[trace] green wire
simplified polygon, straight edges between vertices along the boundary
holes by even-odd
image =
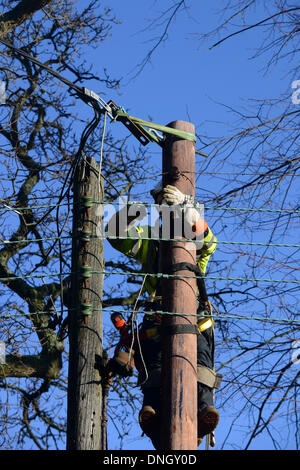
[[[233,207],[213,206],[207,206],[203,205],[204,210],[213,210],[236,211],[249,212],[276,213],[299,214],[300,210],[278,209],[254,209]],[[20,207],[15,208],[11,207],[0,208],[0,212],[12,211],[13,212],[27,210],[39,209],[48,208],[55,208],[59,207],[68,206],[67,202],[64,203],[47,205],[36,206]],[[133,205],[137,203],[133,201],[129,201],[123,204],[123,203],[114,202],[100,201],[94,200],[93,204],[109,205],[122,206],[129,205]],[[143,202],[143,205],[148,206],[160,206],[152,203]]]
[[[257,282],[287,283],[300,284],[300,280],[291,280],[269,279],[248,278],[236,277],[207,276],[203,276],[203,279],[218,280],[238,281]],[[67,276],[77,274],[72,272],[67,273],[62,273],[40,274],[17,276],[4,277],[0,278],[0,281],[3,282],[15,280],[20,279],[28,279],[48,277],[57,277],[62,275]],[[148,276],[150,273],[139,272],[124,272],[94,271],[90,271],[91,274],[108,275],[140,276]],[[197,279],[202,277],[190,275],[183,275],[156,273],[151,273],[151,277],[162,278],[193,278]]]
[[[217,315],[210,315],[216,320],[221,319],[236,319],[261,321],[275,323],[293,323],[297,324],[300,323],[300,320],[281,319],[277,318],[259,317],[253,317],[240,314],[228,314],[226,313],[222,314],[218,313]],[[35,315],[50,315],[54,313],[60,313],[60,310],[53,310],[53,312],[45,311],[40,311],[28,313],[10,314],[1,316],[0,318],[1,320],[6,319],[20,317],[24,317]],[[197,314],[192,314],[164,311],[148,311],[144,310],[142,311],[136,311],[137,314],[147,314],[149,315],[159,313],[163,315],[184,316],[197,316]],[[119,312],[120,308],[105,307],[101,308],[93,308],[93,311],[112,312]],[[74,309],[68,309],[71,310],[76,310]],[[128,312],[128,310],[125,311]]]
[[[96,271],[93,273],[98,274],[109,275],[111,274],[128,275],[128,276],[133,275],[143,276],[150,275],[151,277],[164,278],[190,278],[201,279],[202,277],[190,275],[175,275],[159,273],[155,274],[156,273],[150,273],[152,274],[141,272],[114,272],[102,271],[98,272]],[[268,279],[245,278],[239,277],[230,277],[208,276],[203,276],[203,279],[218,280],[242,281],[261,282],[287,283],[292,283],[299,284],[300,280],[290,280]]]
[[[299,248],[300,245],[296,244],[284,244],[252,242],[232,241],[222,241],[218,240],[216,244],[235,245],[258,246],[280,247],[295,248]],[[75,238],[71,235],[66,236],[56,237],[49,237],[33,239],[12,240],[4,240],[0,241],[0,246],[1,244],[5,245],[21,243],[33,243],[43,241],[55,240],[60,239],[70,239]],[[187,239],[184,240],[171,238],[153,237],[143,237],[140,239],[144,240],[173,241],[187,243],[192,243],[196,241]],[[94,237],[100,240],[105,239],[126,239],[129,237],[115,236],[111,236],[107,237],[105,236],[103,237]],[[204,244],[215,244],[215,241],[208,241]]]

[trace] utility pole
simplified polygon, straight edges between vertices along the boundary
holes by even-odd
[[[170,273],[179,277],[162,278],[162,307],[163,311],[175,313],[172,315],[163,315],[162,329],[163,333],[162,374],[162,409],[161,450],[192,450],[197,449],[197,357],[196,312],[197,308],[196,299],[196,279],[190,270],[178,270],[172,271],[172,266],[184,262],[196,264],[196,253],[194,249],[194,243],[180,240],[176,241],[161,241],[161,268],[163,273]],[[163,185],[172,184],[185,194],[195,196],[195,144],[191,141],[177,139],[168,135],[163,151]],[[194,124],[183,121],[174,121],[167,126],[195,134]]]
[[[67,450],[101,450],[102,390],[100,372],[95,367],[95,356],[102,356],[102,303],[103,269],[103,239],[99,238],[99,225],[101,228],[103,208],[97,201],[103,201],[103,180],[98,177],[98,168],[94,159],[87,160],[84,156],[78,165],[74,179],[72,266],[72,277],[70,290],[69,327],[69,335],[70,343],[69,350],[68,407],[67,430]]]

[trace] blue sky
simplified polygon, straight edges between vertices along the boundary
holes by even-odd
[[[265,65],[265,57],[261,58],[258,62],[250,59],[257,45],[258,30],[246,32],[235,38],[230,39],[212,50],[207,49],[213,41],[201,45],[197,39],[197,33],[210,31],[216,26],[218,18],[212,11],[220,2],[216,1],[206,2],[187,2],[191,7],[190,12],[181,11],[170,27],[167,40],[156,49],[149,64],[133,79],[137,65],[141,63],[163,30],[164,26],[157,26],[153,29],[143,31],[149,20],[158,17],[160,10],[158,2],[147,1],[141,2],[133,0],[129,2],[113,1],[109,3],[122,23],[113,27],[111,38],[103,43],[99,52],[99,61],[94,61],[95,67],[101,69],[102,63],[113,76],[123,77],[120,95],[116,94],[112,97],[126,108],[130,114],[147,119],[149,115],[154,122],[165,124],[176,119],[190,120],[197,125],[204,121],[216,121],[225,116],[217,102],[235,107],[248,98],[256,98],[277,97],[280,92],[289,86],[288,82],[281,83],[280,78],[284,79],[284,70],[273,70],[271,75],[264,76],[259,70]]]

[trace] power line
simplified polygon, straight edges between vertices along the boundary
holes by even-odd
[[[223,313],[218,312],[216,315],[212,315],[212,316],[216,322],[219,319],[226,319],[224,320],[233,319],[239,319],[251,321],[259,321],[271,323],[295,324],[299,324],[300,320],[288,319],[284,319],[268,317],[260,316],[252,316],[240,314],[235,314],[223,312]],[[60,313],[60,309],[54,309],[56,310],[28,312],[24,312],[16,314],[5,314],[0,316],[0,321],[6,319],[21,317],[26,317],[38,315],[47,315],[47,316],[55,314]],[[182,313],[165,311],[157,311],[140,310],[136,309],[133,311],[137,314],[142,314],[153,315],[158,313],[164,315],[173,315],[182,316]],[[124,308],[103,307],[102,309],[92,308],[93,312],[100,311],[110,313],[124,311]],[[125,309],[125,313],[130,313],[134,309]],[[197,314],[185,314],[185,316],[197,316]]]
[[[221,206],[206,206],[204,203],[203,206],[204,210],[218,210],[231,211],[254,212],[263,212],[278,213],[299,214],[300,210],[288,209],[264,209],[262,208],[258,209],[241,207]],[[13,211],[17,211],[15,212],[26,210],[55,208],[59,207],[68,206],[68,202],[62,202],[57,204],[45,204],[41,205],[20,207],[16,207],[5,205],[5,208],[0,208],[0,212]],[[104,205],[113,205],[120,206],[131,205],[138,204],[134,201],[127,201],[123,203],[106,201],[91,201],[95,204]],[[147,207],[160,207],[160,205],[146,202],[139,203]]]
[[[216,244],[233,245],[260,246],[295,248],[300,248],[300,244],[286,244],[274,243],[252,242],[234,241],[230,241],[218,240]],[[51,237],[38,238],[32,239],[10,240],[0,240],[0,245],[6,245],[22,243],[24,244],[33,243],[44,241],[56,240],[65,239],[70,239],[74,238],[71,234],[70,235]],[[141,238],[135,237],[135,239],[165,241],[183,241],[189,243],[201,243],[202,240],[185,239],[158,237],[143,237]],[[122,239],[126,240],[129,237],[115,236],[110,236],[100,236],[94,238],[103,239]],[[215,241],[208,241],[204,244],[215,244]]]
[[[266,282],[292,284],[300,284],[300,280],[272,279],[267,279],[251,278],[243,277],[209,276],[204,275],[202,279],[219,280],[237,281],[252,282]],[[70,276],[76,273],[70,272],[65,273],[61,272],[56,273],[48,273],[38,274],[40,273],[18,276],[13,276],[1,277],[0,281],[3,282],[11,281],[19,279],[36,279],[49,277]],[[137,271],[128,272],[122,271],[121,272],[115,271],[90,271],[91,274],[113,275],[134,276],[149,276],[149,273]],[[199,276],[185,275],[168,274],[160,273],[151,273],[150,276],[157,278],[200,278]]]
[[[299,248],[300,245],[296,244],[262,243],[264,242],[253,242],[231,241],[227,241],[217,240],[217,242],[213,241],[206,241],[205,244],[212,244],[237,245],[258,246],[281,247],[295,248]],[[202,241],[200,240],[182,239],[158,237],[140,237],[142,238],[135,237],[136,240],[146,240],[169,241],[173,241],[182,242],[182,241],[190,243],[198,243]],[[128,237],[114,236],[110,236],[106,238],[115,239],[128,239]]]
[[[285,283],[289,283],[300,284],[300,280],[291,280],[269,279],[247,278],[239,277],[206,276],[206,274],[202,279],[221,280],[237,281],[258,282],[264,282]],[[151,273],[150,275],[151,277],[160,278],[200,278],[199,276],[185,275],[179,275],[173,274],[175,275],[160,273]],[[144,276],[149,275],[149,273],[141,272],[114,272],[104,271],[99,274],[109,275],[112,274],[126,275],[129,276],[133,275],[140,276]]]
[[[265,176],[267,171],[270,171],[268,170],[267,169],[265,173],[252,172],[254,173],[236,172],[226,172],[200,171],[196,171],[195,174],[214,175],[219,175],[230,176],[228,175],[237,176]],[[297,174],[285,172],[283,173],[272,173],[269,175],[274,176],[280,176],[278,177],[287,176],[300,176],[300,172],[299,174]]]
[[[65,235],[67,236],[62,236],[48,237],[32,239],[12,240],[0,240],[0,245],[5,245],[16,244],[20,243],[25,244],[38,242],[45,241],[57,240],[62,239],[69,239],[73,238],[72,235]]]

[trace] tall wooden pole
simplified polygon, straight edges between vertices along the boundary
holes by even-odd
[[[197,449],[197,355],[196,322],[196,281],[191,271],[181,270],[173,273],[179,278],[165,278],[162,282],[162,309],[175,314],[163,316],[162,396],[162,409],[161,448],[168,450],[190,450]],[[185,194],[195,196],[195,144],[191,141],[169,138],[163,150],[163,183],[174,185]],[[163,272],[170,272],[171,266],[184,262],[196,264],[196,255],[193,243],[180,240],[179,241],[161,242],[161,268]],[[195,133],[193,124],[182,121],[174,121],[167,126],[180,130]],[[179,276],[191,276],[187,278]]]
[[[73,240],[72,253],[72,277],[70,293],[69,328],[70,345],[69,350],[68,408],[67,431],[67,450],[101,450],[102,389],[100,373],[95,367],[95,355],[102,355],[102,295],[103,275],[98,273],[104,271],[103,264],[103,242],[99,237],[99,228],[101,223],[102,205],[93,202],[103,200],[103,183],[98,178],[98,168],[94,159],[88,161],[84,158],[79,165],[74,180]]]

